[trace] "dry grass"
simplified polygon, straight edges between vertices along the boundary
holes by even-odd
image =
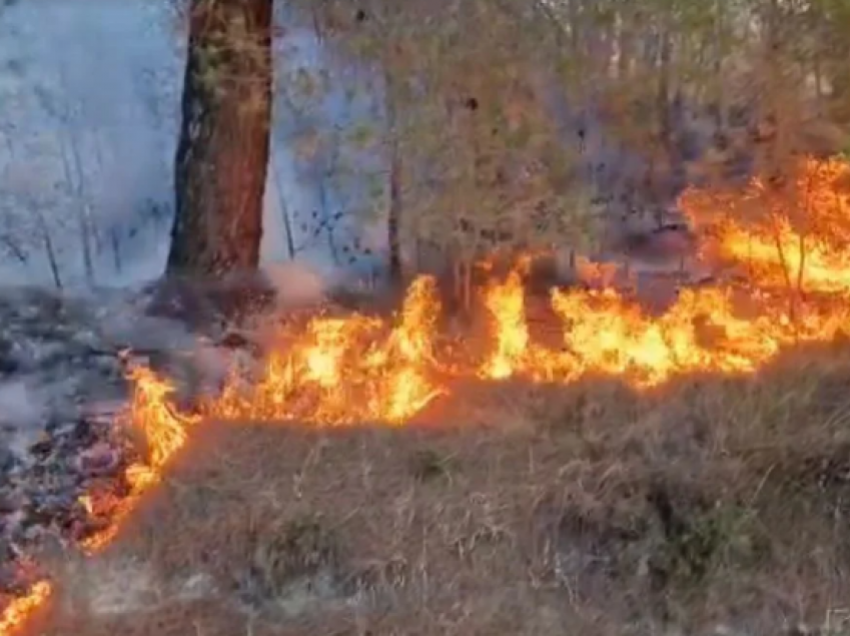
[[[425,634],[506,635],[709,634],[721,623],[747,634],[778,634],[801,621],[822,624],[828,611],[850,606],[850,367],[842,352],[794,354],[754,379],[686,379],[653,395],[636,395],[618,383],[599,380],[566,388],[467,386],[409,427],[318,430],[296,426],[204,425],[187,453],[176,461],[163,486],[146,501],[118,542],[94,563],[66,562],[57,604],[39,629],[42,634],[105,635]],[[95,582],[115,596],[110,607]]]

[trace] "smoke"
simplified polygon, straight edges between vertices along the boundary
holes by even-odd
[[[318,269],[310,267],[304,263],[292,262],[267,264],[262,267],[265,278],[275,291],[279,309],[319,303],[326,297],[328,291],[339,282],[329,273],[322,274]]]
[[[12,161],[20,173],[30,173],[26,182],[9,183],[10,174],[0,173],[0,190],[17,195],[9,211],[31,219],[36,211],[44,221],[42,232],[50,237],[65,287],[82,283],[86,276],[81,244],[85,239],[91,247],[96,282],[126,281],[131,260],[146,260],[146,272],[132,267],[142,280],[157,275],[163,266],[160,258],[147,259],[149,245],[167,241],[167,225],[152,223],[144,202],[169,200],[171,189],[171,166],[178,122],[181,57],[177,39],[164,28],[167,6],[160,2],[95,0],[79,3],[62,0],[17,3],[0,15],[0,100],[4,105],[0,118],[0,130],[7,131],[4,145],[0,149],[0,165]],[[42,241],[20,232],[16,237],[33,256],[9,276],[50,284],[52,279]],[[87,217],[86,230],[79,218]]]

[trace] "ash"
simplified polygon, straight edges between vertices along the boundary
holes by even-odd
[[[223,317],[196,311],[191,322],[184,314],[169,315],[157,308],[158,288],[150,287],[120,292],[99,290],[84,296],[71,297],[43,289],[23,288],[0,290],[0,598],[23,594],[33,579],[42,575],[32,564],[41,560],[37,555],[52,548],[67,549],[98,530],[101,522],[92,516],[84,503],[86,495],[110,496],[117,501],[127,492],[123,469],[135,458],[123,432],[124,417],[130,387],[125,378],[127,359],[144,363],[174,380],[182,403],[191,402],[201,391],[215,388],[222,380],[233,358],[232,333],[227,336]]]

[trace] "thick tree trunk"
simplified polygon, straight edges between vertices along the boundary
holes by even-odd
[[[167,269],[169,274],[216,276],[257,267],[262,233],[262,209],[269,157],[272,90],[271,29],[273,0],[192,0],[189,46],[182,105],[182,125],[175,166],[176,210]]]

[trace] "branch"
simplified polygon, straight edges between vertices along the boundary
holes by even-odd
[[[28,262],[28,256],[16,241],[12,237],[7,234],[0,235],[0,244],[4,245],[9,252],[22,264],[26,265]]]

